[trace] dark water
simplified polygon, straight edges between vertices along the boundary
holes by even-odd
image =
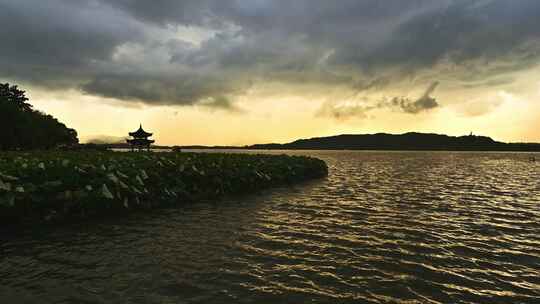
[[[175,210],[162,210],[118,220],[109,220],[39,232],[30,235],[4,238],[0,246],[0,303],[540,303],[540,163],[529,162],[527,154],[511,153],[362,152],[296,152],[315,155],[327,161],[330,167],[330,175],[327,179],[287,188],[276,189],[252,196],[198,204]]]

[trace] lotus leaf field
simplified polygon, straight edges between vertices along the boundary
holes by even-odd
[[[296,156],[202,153],[169,153],[99,152],[95,151],[77,152],[50,152],[0,152],[0,224],[12,224],[76,220],[100,215],[121,214],[134,210],[147,209],[163,206],[173,206],[204,199],[218,198],[224,195],[251,192],[277,185],[283,185],[314,178],[325,177],[329,171],[323,161],[313,158]]]

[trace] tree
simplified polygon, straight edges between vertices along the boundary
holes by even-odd
[[[28,99],[25,95],[25,91],[18,89],[17,85],[12,85],[0,83],[0,150],[29,149],[46,149],[53,148],[63,145],[70,145],[78,143],[77,132],[73,129],[68,128],[62,123],[50,115],[34,110],[32,105],[28,103]]]
[[[32,111],[33,106],[31,104],[27,103],[28,99],[25,95],[25,91],[19,90],[16,85],[11,86],[7,83],[4,84],[0,83],[0,101],[5,102],[11,103],[16,106],[20,110],[28,112]]]

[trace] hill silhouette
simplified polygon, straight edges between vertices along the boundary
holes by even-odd
[[[244,147],[250,149],[292,149],[349,150],[440,150],[463,151],[540,151],[540,144],[536,143],[505,143],[496,141],[489,137],[472,135],[464,136],[451,136],[438,134],[411,132],[402,134],[388,134],[384,133],[355,135],[349,134],[325,137],[319,137],[307,139],[301,139],[285,144],[257,144]]]
[[[105,145],[109,144],[111,145],[120,144],[125,144],[126,142],[126,136],[116,136],[100,135],[96,135],[86,140],[87,145],[88,144]]]

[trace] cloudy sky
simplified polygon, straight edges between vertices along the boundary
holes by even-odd
[[[246,144],[266,142],[285,142],[300,138],[348,133],[401,132],[416,131],[461,135],[473,132],[505,141],[540,141],[540,0],[338,0],[71,0],[0,0],[0,81],[16,84],[26,90],[35,107],[53,115],[77,130],[82,141],[103,136],[120,137],[137,128],[140,121],[148,131],[153,131],[158,144]]]

